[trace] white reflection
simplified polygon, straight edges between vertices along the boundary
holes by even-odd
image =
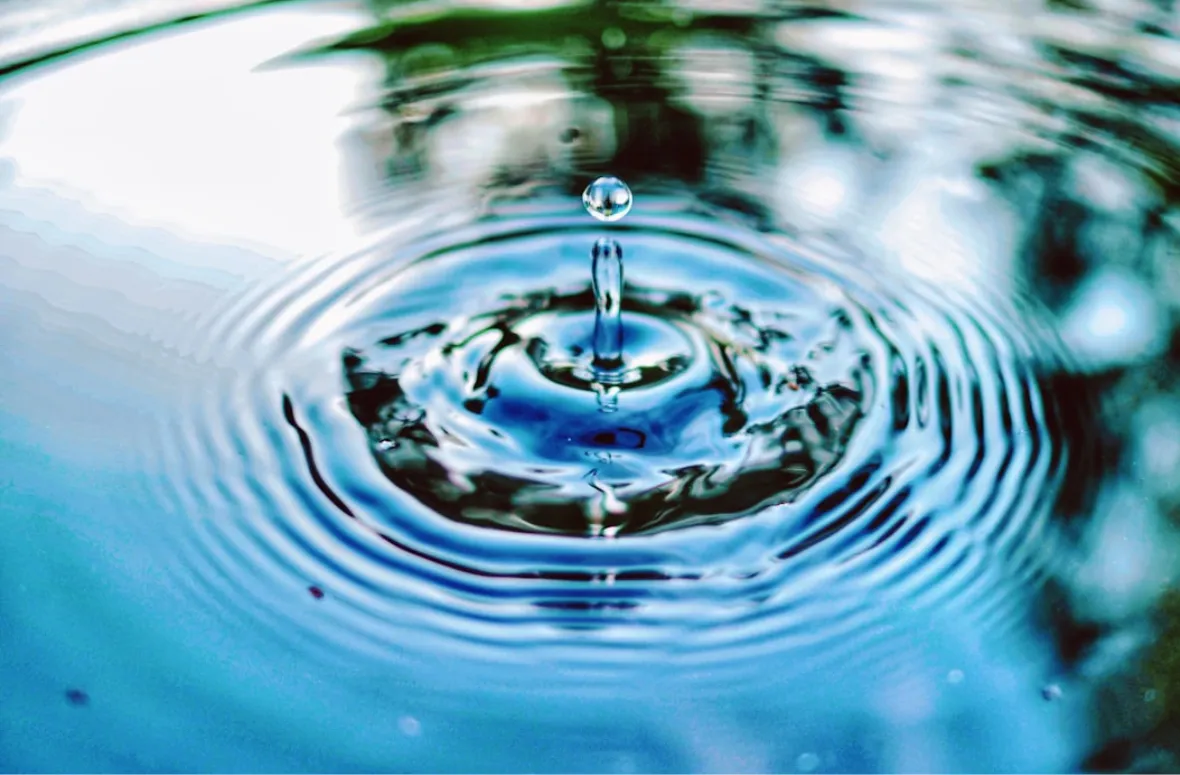
[[[1152,501],[1144,499],[1135,485],[1128,481],[1118,481],[1106,492],[1098,509],[1095,522],[1086,539],[1090,557],[1080,565],[1075,581],[1075,602],[1083,615],[1110,620],[1124,619],[1144,612],[1175,579],[1180,547],[1175,529],[1163,520]]]
[[[107,36],[164,24],[179,18],[213,13],[248,4],[251,0],[142,0],[136,2],[82,2],[75,0],[25,0],[19,3],[10,2],[0,7],[0,63],[9,64],[60,51]]]
[[[13,115],[0,144],[0,154],[15,166],[14,190],[5,199],[20,210],[20,188],[40,188],[86,202],[90,210],[113,215],[130,224],[163,227],[196,240],[238,244],[281,256],[328,251],[352,235],[346,215],[338,140],[349,125],[348,111],[376,71],[353,59],[346,68],[339,60],[309,66],[257,68],[307,42],[349,28],[358,17],[344,12],[256,12],[227,21],[200,23],[138,43],[84,57],[59,70],[31,74],[3,93],[3,101]]]
[[[851,152],[834,148],[824,148],[789,159],[779,171],[778,203],[783,212],[787,213],[803,225],[833,225],[847,210],[857,183],[857,160]]]
[[[1165,344],[1164,334],[1158,300],[1148,287],[1128,271],[1110,267],[1101,267],[1084,280],[1063,316],[1062,337],[1086,367],[1101,369],[1138,362],[1156,355]]]
[[[970,174],[951,165],[941,168],[916,161],[907,171],[899,175],[890,193],[882,197],[878,240],[882,255],[890,257],[908,272],[928,280],[970,291],[984,278],[996,290],[1011,290],[1012,262],[1016,247],[1018,216],[1001,202],[987,197],[984,189],[970,182]]]

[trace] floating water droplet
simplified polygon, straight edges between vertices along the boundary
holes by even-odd
[[[420,735],[421,731],[421,724],[416,718],[407,715],[400,718],[398,723],[399,729],[403,735],[410,737],[416,737]]]
[[[947,674],[947,682],[951,684],[961,684],[966,676],[962,670],[954,669]]]
[[[799,755],[796,760],[796,768],[799,772],[806,773],[810,773],[815,771],[819,767],[820,761],[819,757],[815,754],[810,752],[806,752]]]
[[[587,186],[583,194],[583,203],[587,211],[598,220],[605,222],[617,221],[627,215],[631,209],[633,202],[631,190],[623,181],[615,177],[608,176],[598,178]]]
[[[1047,701],[1054,701],[1058,700],[1063,696],[1063,692],[1060,686],[1054,683],[1055,684],[1049,684],[1042,688],[1041,693],[1043,698]]]

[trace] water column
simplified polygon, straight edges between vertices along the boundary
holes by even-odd
[[[621,246],[613,239],[603,238],[596,241],[592,249],[592,282],[596,308],[594,336],[594,368],[596,375],[603,376],[619,372],[622,366],[623,333],[621,316],[623,279],[623,258]]]
[[[594,384],[602,411],[609,412],[617,408],[618,386],[622,379],[623,369],[623,327],[621,318],[624,277],[622,248],[617,241],[609,238],[599,238],[591,250],[592,285],[595,299],[596,313],[593,344],[594,354],[593,362]],[[614,177],[602,177],[592,182],[584,191],[583,203],[588,213],[602,222],[613,222],[622,218],[630,211],[633,201],[630,189],[624,182]]]

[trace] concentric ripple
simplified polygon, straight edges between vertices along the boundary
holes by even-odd
[[[514,265],[527,261],[542,269],[531,273],[540,290],[514,292],[520,277],[499,258],[486,256],[487,243],[464,246],[410,265],[362,302],[375,318],[355,334],[380,338],[346,350],[342,361],[351,413],[368,432],[373,456],[394,486],[448,518],[511,529],[610,537],[735,518],[769,505],[791,501],[836,465],[872,399],[872,376],[847,311],[821,298],[796,273],[727,263],[714,245],[685,243],[680,268],[707,277],[725,273],[726,289],[696,296],[671,288],[629,286],[623,300],[624,364],[604,386],[593,368],[594,302],[583,258],[554,262],[546,258],[586,239],[573,233],[525,236],[504,247]],[[456,291],[478,313],[446,321],[452,296],[429,293],[465,271],[486,279],[480,287]],[[751,298],[751,308],[728,298],[754,286],[777,303]],[[639,249],[660,250],[638,234],[633,239]]]
[[[1049,518],[1066,459],[1055,406],[1039,385],[1055,360],[1030,317],[907,282],[900,283],[854,261],[811,255],[784,240],[706,221],[668,201],[614,229],[627,254],[624,365],[607,412],[590,362],[594,319],[587,252],[600,232],[564,206],[440,233],[402,231],[353,254],[316,261],[272,287],[258,288],[219,318],[199,355],[228,375],[204,386],[165,446],[167,477],[188,513],[206,514],[193,543],[198,575],[242,604],[244,588],[275,590],[313,583],[326,592],[342,625],[323,636],[425,649],[479,645],[506,661],[521,638],[581,662],[627,662],[628,648],[662,648],[694,663],[733,665],[744,653],[797,650],[828,659],[861,655],[891,608],[937,605],[997,632],[1017,620],[1036,581],[1051,570],[1058,545]],[[244,574],[268,573],[274,583],[234,583]]]

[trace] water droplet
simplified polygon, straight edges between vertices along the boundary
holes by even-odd
[[[631,190],[623,181],[615,177],[599,177],[587,186],[583,194],[583,204],[590,215],[603,222],[614,222],[626,216],[632,207],[633,201]]]
[[[1041,689],[1042,697],[1047,701],[1054,701],[1058,700],[1062,697],[1063,692],[1060,686],[1056,684],[1049,684]]]
[[[819,767],[820,761],[819,757],[815,754],[810,752],[806,752],[799,755],[796,760],[796,768],[799,772],[806,773],[814,772]]]
[[[963,682],[965,675],[962,670],[954,669],[947,674],[947,682],[951,684],[958,684]]]

